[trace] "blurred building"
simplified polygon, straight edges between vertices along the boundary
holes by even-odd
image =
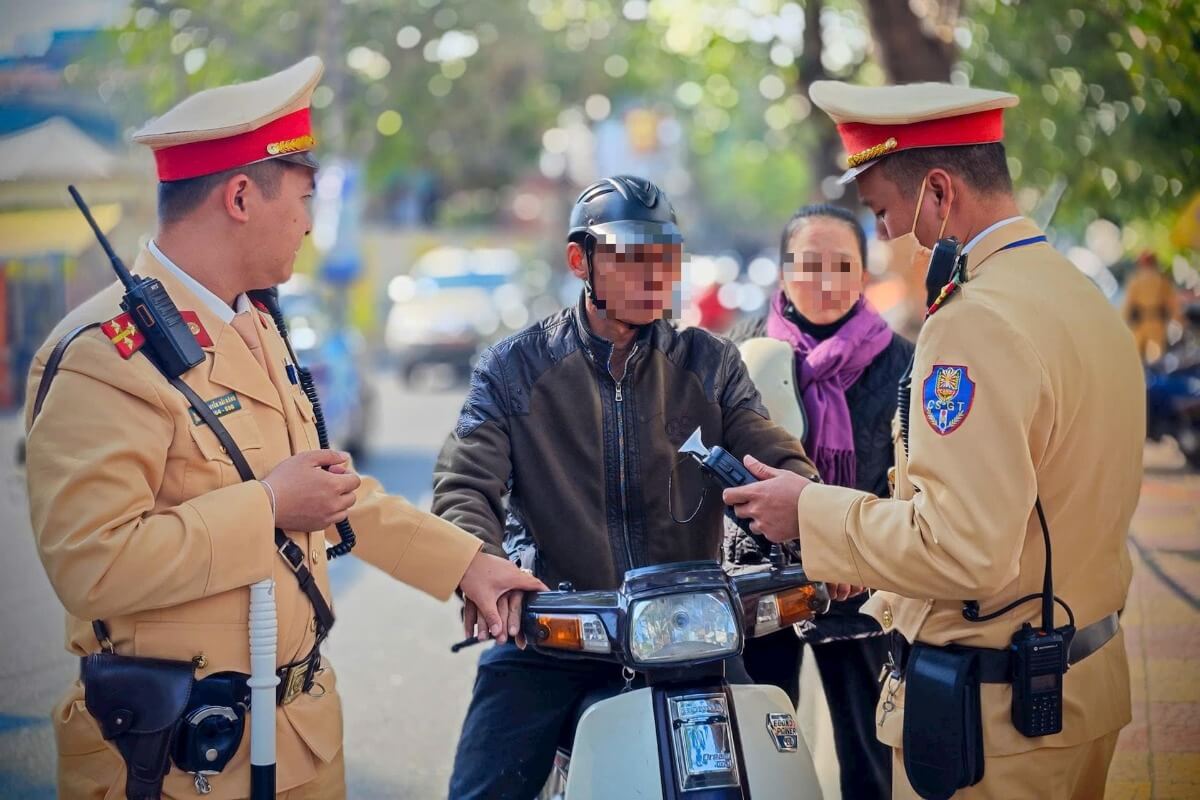
[[[62,76],[97,34],[93,31],[55,32],[42,55],[0,58],[0,409],[11,409],[23,403],[26,376],[33,354],[64,313],[113,280],[111,268],[66,191],[67,184],[77,184],[102,229],[111,236],[119,253],[133,254],[139,236],[153,217],[146,165],[131,156],[120,140],[118,123],[92,94],[71,87]]]

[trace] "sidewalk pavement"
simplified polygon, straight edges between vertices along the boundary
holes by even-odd
[[[1183,470],[1183,459],[1173,445],[1148,445],[1146,451],[1146,477],[1130,537],[1134,558],[1134,576],[1123,620],[1132,681],[1133,722],[1123,730],[1109,776],[1107,800],[1169,800],[1200,797],[1200,476]]]

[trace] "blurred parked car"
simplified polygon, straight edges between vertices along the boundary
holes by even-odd
[[[325,420],[331,447],[349,452],[357,460],[364,456],[369,439],[374,401],[366,344],[358,332],[344,325],[336,325],[326,305],[306,276],[296,276],[280,288],[280,305],[288,324],[293,348],[301,365],[307,367],[312,373]]]
[[[517,282],[520,258],[510,249],[475,249],[440,247],[426,253],[415,265],[411,274],[398,276],[389,283],[388,293],[392,303],[385,328],[385,345],[401,377],[408,383],[420,367],[448,366],[464,380],[481,350],[499,334],[524,326],[528,318],[525,291]]]

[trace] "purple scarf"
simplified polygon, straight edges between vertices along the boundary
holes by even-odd
[[[845,391],[859,379],[865,369],[891,342],[892,332],[885,321],[859,297],[850,317],[834,335],[823,341],[818,341],[787,318],[784,312],[786,301],[784,293],[780,291],[774,298],[768,316],[766,330],[768,336],[790,343],[796,352],[798,384],[807,418],[807,450],[825,483],[854,488],[856,483],[856,462],[853,431]]]

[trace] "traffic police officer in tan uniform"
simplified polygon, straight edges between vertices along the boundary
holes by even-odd
[[[838,125],[862,202],[875,213],[881,237],[891,240],[894,254],[923,273],[936,240],[956,236],[966,258],[936,297],[919,337],[911,377],[906,444],[898,434],[894,499],[881,499],[851,489],[821,485],[753,463],[760,484],[726,491],[725,499],[773,541],[799,538],[805,567],[816,580],[864,585],[877,590],[863,608],[896,636],[896,658],[901,661],[929,645],[935,658],[967,651],[1003,674],[980,677],[983,776],[971,775],[938,796],[973,798],[1100,798],[1119,730],[1130,720],[1129,670],[1117,615],[1124,605],[1132,568],[1125,539],[1141,486],[1145,390],[1132,337],[1100,292],[1017,211],[1001,142],[1003,109],[1017,104],[1013,95],[939,84],[869,88],[818,81],[810,96]],[[1053,548],[1053,593],[1072,608],[1077,628],[1062,685],[1061,733],[1029,737],[1014,727],[1012,682],[1017,671],[1007,649],[1024,622],[1040,626],[1040,593],[1048,554],[1036,508],[1039,497]],[[879,738],[894,748],[894,798],[917,797],[904,754],[910,744],[935,754],[929,743],[945,732],[919,722],[935,709],[904,706],[917,687],[901,662],[888,674],[879,706]],[[1068,615],[1060,606],[1053,625],[1065,626]]]
[[[225,447],[142,353],[145,338],[119,306],[123,289],[118,283],[77,307],[54,331],[33,362],[27,411],[29,493],[34,535],[49,579],[67,611],[67,650],[80,656],[108,647],[120,655],[192,661],[197,681],[221,672],[248,673],[248,586],[274,577],[278,620],[277,789],[288,798],[344,798],[341,708],[333,669],[319,658],[314,604],[293,575],[311,573],[320,596],[331,598],[325,543],[338,540],[333,525],[348,515],[359,538],[354,554],[403,582],[444,600],[458,587],[486,612],[492,635],[506,639],[512,629],[506,592],[544,588],[505,560],[481,553],[479,539],[384,492],[377,481],[355,474],[344,453],[319,449],[313,407],[296,379],[297,367],[271,317],[245,294],[287,280],[298,248],[309,229],[315,167],[308,101],[322,73],[321,60],[312,57],[262,80],[200,92],[149,124],[134,139],[153,148],[160,181],[160,229],[133,264],[133,273],[162,281],[203,350],[204,359],[181,378],[218,415],[260,480],[242,482]],[[125,766],[85,706],[83,687],[76,681],[53,712],[62,798],[124,797]],[[205,780],[214,800],[248,796],[247,735],[224,771]],[[162,791],[167,798],[195,797],[201,780],[172,766]],[[68,346],[46,391],[37,392],[54,347],[70,330],[98,322]],[[271,536],[277,525],[296,546],[297,565],[285,563]]]

